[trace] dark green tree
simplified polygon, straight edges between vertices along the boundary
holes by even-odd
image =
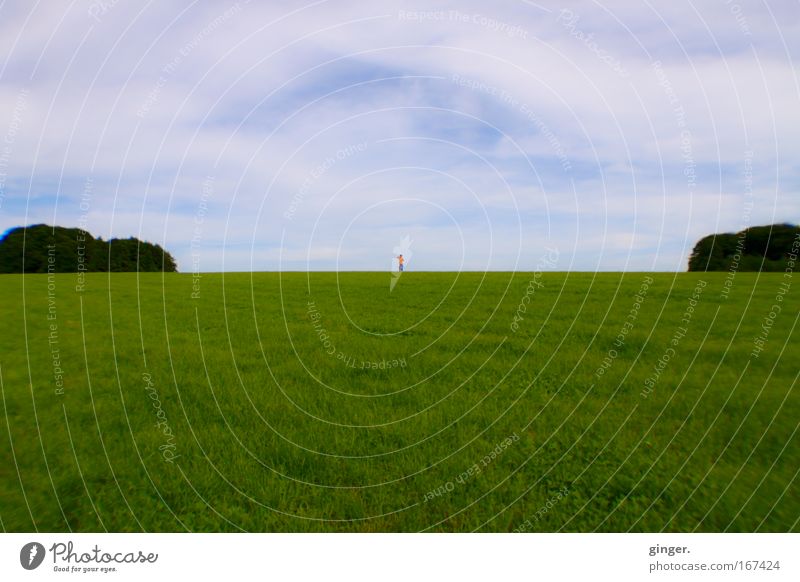
[[[696,244],[689,258],[688,271],[726,271],[735,266],[738,271],[782,271],[786,268],[789,254],[795,241],[800,233],[800,226],[785,223],[763,226],[752,227],[736,233],[713,234],[700,239]]]
[[[10,229],[0,241],[0,273],[22,273],[77,272],[82,261],[87,272],[136,272],[177,272],[177,265],[173,257],[159,245],[141,241],[133,237],[126,239],[112,239],[106,243],[101,237],[95,238],[87,232],[76,228],[54,227],[42,224],[25,227]]]

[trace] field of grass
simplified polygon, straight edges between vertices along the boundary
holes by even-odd
[[[267,273],[205,274],[195,281],[190,274],[89,274],[80,293],[75,275],[0,276],[2,423],[0,427],[0,526],[5,531],[800,531],[800,398],[798,394],[800,289],[788,288],[782,274],[737,274],[727,297],[724,274],[406,273],[391,291],[389,273]]]

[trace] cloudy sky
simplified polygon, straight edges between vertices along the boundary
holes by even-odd
[[[0,230],[33,223],[81,226],[105,238],[134,236],[164,245],[177,258],[180,270],[387,270],[398,247],[405,250],[413,270],[533,270],[558,248],[557,270],[685,270],[688,254],[699,237],[714,232],[734,232],[750,225],[800,221],[800,81],[794,67],[800,55],[800,5],[797,0],[537,3],[521,0],[490,2],[313,1],[305,2],[75,0],[71,2],[0,2]]]

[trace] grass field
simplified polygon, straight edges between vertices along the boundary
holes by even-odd
[[[3,417],[0,432],[0,517],[4,531],[800,531],[799,345],[797,326],[800,291],[780,274],[738,273],[726,297],[726,273],[643,274],[534,273],[406,273],[391,292],[389,273],[250,273],[189,275],[89,274],[80,293],[75,275],[0,276],[0,369]]]

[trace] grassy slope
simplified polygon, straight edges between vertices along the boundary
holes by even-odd
[[[529,522],[526,529],[578,531],[797,531],[800,514],[797,371],[797,289],[787,295],[760,358],[750,358],[752,344],[782,282],[781,275],[738,274],[729,300],[719,296],[726,274],[657,274],[619,356],[600,379],[594,375],[622,326],[645,274],[544,274],[515,333],[509,328],[532,274],[405,273],[392,293],[386,273],[202,275],[200,299],[192,299],[191,275],[91,274],[83,294],[74,292],[75,275],[57,275],[55,281],[58,346],[65,379],[64,395],[56,395],[48,336],[47,275],[0,277],[2,335],[0,339],[3,415],[0,437],[0,518],[5,531],[79,531],[417,531],[509,531]],[[699,278],[708,282],[687,330],[648,399],[639,394],[658,359],[664,354]],[[179,457],[166,463],[159,449],[166,441],[144,375],[149,374]],[[307,310],[310,298],[331,341],[325,348]],[[361,370],[361,361],[389,361],[405,357],[405,367]],[[484,464],[481,460],[511,434],[520,438]],[[456,479],[477,462],[481,474]],[[441,487],[444,493],[425,502],[426,493]]]

